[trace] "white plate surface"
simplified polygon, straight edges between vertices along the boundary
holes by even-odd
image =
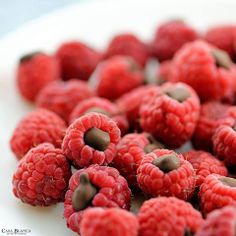
[[[223,0],[177,0],[100,0],[98,1],[84,1],[77,5],[62,9],[44,17],[34,21],[9,34],[0,41],[0,235],[8,235],[1,230],[8,229],[28,229],[32,231],[26,235],[37,236],[49,236],[53,235],[62,236],[76,235],[66,228],[65,222],[63,218],[63,204],[45,208],[33,207],[24,204],[14,197],[11,191],[11,177],[14,171],[17,166],[17,162],[10,150],[8,144],[11,133],[20,118],[34,108],[20,98],[15,87],[15,83],[14,79],[17,60],[23,53],[38,49],[53,52],[62,41],[72,39],[78,39],[87,42],[95,47],[102,49],[114,33],[129,31],[133,31],[145,40],[149,40],[156,25],[165,19],[181,18],[186,20],[203,31],[207,26],[219,23],[236,22],[236,14],[235,16],[236,2],[233,0],[229,1]]]

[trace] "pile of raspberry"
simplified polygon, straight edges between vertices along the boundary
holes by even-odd
[[[129,32],[124,32],[113,37],[104,50],[98,50],[80,41],[63,42],[52,55],[38,51],[22,56],[19,60],[16,79],[19,92],[26,101],[35,105],[35,109],[23,117],[14,130],[10,140],[10,147],[19,164],[12,176],[13,195],[25,204],[45,207],[50,205],[64,203],[64,212],[65,226],[82,236],[183,236],[187,235],[206,236],[236,236],[236,105],[236,67],[234,63],[236,59],[236,25],[221,25],[208,29],[204,34],[181,20],[167,21],[158,26],[152,39],[147,42]],[[147,73],[152,64],[153,73]]]

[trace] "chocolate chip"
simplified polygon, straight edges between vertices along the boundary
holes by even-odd
[[[162,156],[161,156],[153,160],[152,164],[156,166],[160,169],[165,173],[167,173],[171,171],[179,168],[180,166],[180,161],[178,157],[176,155],[172,154],[167,154]]]
[[[110,137],[108,133],[103,131],[103,130],[96,128],[91,128],[85,133],[84,138],[85,143],[91,147],[97,150],[102,151],[106,150],[110,142]]]
[[[163,149],[166,147],[163,144],[158,141],[150,134],[149,133],[147,137],[150,143],[148,144],[144,147],[144,151],[145,153],[149,153],[156,149]]]
[[[217,180],[221,181],[221,183],[227,186],[232,187],[236,187],[236,179],[229,177],[221,177]]]
[[[185,231],[184,236],[193,236],[194,235],[189,228],[186,228]]]
[[[105,110],[99,107],[93,107],[89,109],[83,114],[85,114],[90,112],[94,112],[106,115],[106,116],[110,116],[111,114]]]
[[[42,53],[40,51],[36,51],[28,54],[23,55],[19,60],[20,63],[26,62],[30,60],[35,56],[40,53]]]
[[[236,124],[232,127],[235,132],[236,130]]]
[[[190,97],[190,94],[188,90],[187,92],[187,89],[181,86],[176,86],[175,88],[168,90],[164,91],[164,93],[168,95],[170,97],[180,102],[184,102],[186,99]]]
[[[84,209],[90,204],[93,198],[96,194],[97,193],[97,189],[90,183],[88,174],[86,173],[82,173],[80,176],[80,183],[79,185],[75,190],[72,196],[72,204],[73,208],[77,211]]]
[[[221,67],[227,69],[231,68],[232,62],[228,54],[222,50],[218,49],[214,49],[210,51],[210,52],[213,57],[215,61],[215,63],[217,67]]]

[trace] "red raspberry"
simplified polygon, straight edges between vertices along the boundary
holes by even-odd
[[[60,74],[58,62],[55,57],[50,56],[40,52],[36,53],[29,54],[22,57],[19,64],[17,72],[17,82],[18,88],[22,96],[26,99],[30,101],[34,101],[36,96],[43,87],[49,83],[53,81],[59,80]]]
[[[170,82],[178,82],[176,81],[175,81],[173,77],[171,76],[172,62],[171,60],[168,60],[163,62],[157,67],[156,76],[157,80],[157,84],[161,84],[169,81]]]
[[[223,176],[227,176],[228,174],[227,168],[226,168],[224,164],[209,153],[208,152],[200,151],[196,151],[192,150],[185,153],[183,153],[184,158],[191,163],[196,173],[197,177],[197,179],[196,186],[200,186],[208,175],[213,174],[218,174]]]
[[[104,58],[109,58],[116,55],[124,55],[132,57],[141,67],[144,67],[148,58],[147,46],[138,38],[135,35],[127,33],[128,34],[121,34],[114,37],[109,44],[104,56],[106,57]]]
[[[137,170],[137,180],[140,188],[147,194],[153,196],[175,196],[181,199],[187,200],[191,198],[195,187],[196,178],[194,170],[192,166],[189,162],[185,160],[181,154],[177,154],[173,151],[165,149],[157,149],[152,152],[148,154],[143,157],[142,161]]]
[[[135,128],[139,126],[138,121],[139,123],[139,109],[145,95],[146,95],[151,91],[156,88],[156,86],[150,85],[145,85],[134,89],[120,97],[116,102],[121,111],[123,111],[126,115],[128,119],[129,123],[132,128]]]
[[[157,197],[144,202],[138,214],[138,216],[140,227],[140,236],[176,236],[191,235],[187,233],[195,233],[200,227],[203,222],[202,216],[198,211],[193,208],[191,204],[173,197]]]
[[[195,129],[199,115],[200,106],[198,97],[192,88],[185,84],[181,83],[166,83],[159,88],[160,89],[155,89],[144,98],[142,104],[140,108],[140,124],[144,131],[149,132],[156,138],[161,141],[168,146],[173,147],[178,147],[185,143],[186,141],[190,139]]]
[[[192,41],[193,41],[198,38],[197,32],[194,29],[187,25],[183,22],[178,20],[173,20],[175,21],[170,21],[165,23],[158,27],[155,34],[154,39],[151,45],[151,54],[157,58],[161,61],[171,59],[174,55],[176,51],[180,48],[186,43]]]
[[[14,174],[12,182],[13,186],[13,194],[23,202],[35,206],[46,206],[54,204],[63,200],[65,195],[66,190],[71,173],[70,167],[66,159],[61,150],[56,148],[51,144],[47,143],[43,143],[32,149],[28,152],[20,162],[17,169]]]
[[[60,148],[63,139],[66,128],[64,121],[54,113],[45,109],[37,109],[24,117],[18,124],[14,131],[10,141],[10,145],[12,150],[18,159],[21,159],[31,148],[36,146],[44,142],[52,143],[56,147]]]
[[[225,52],[215,48],[205,42],[201,41],[195,41],[197,42],[188,43],[181,49],[177,52],[173,60],[171,75],[172,79],[177,81],[181,81],[186,83],[193,87],[198,94],[202,101],[211,100],[217,100],[226,99],[231,100],[233,96],[234,82],[236,74],[233,64],[229,57]]]
[[[195,148],[200,149],[206,150],[211,152],[213,147],[212,138],[216,128],[223,122],[224,123],[228,123],[228,119],[227,116],[229,105],[223,104],[215,101],[211,101],[205,103],[201,105],[199,119],[192,140]]]
[[[208,30],[204,38],[205,38],[205,40],[219,48],[225,51],[230,55],[232,59],[235,59],[235,53],[236,53],[235,49],[236,37],[236,26],[232,25],[220,25],[222,26],[217,26],[212,28]]]
[[[83,210],[89,207],[95,206],[96,207],[119,207],[123,209],[129,209],[130,205],[131,193],[130,189],[128,187],[127,181],[123,178],[115,168],[103,166],[95,165],[91,165],[90,167],[76,171],[72,176],[69,182],[69,187],[66,193],[64,205],[64,216],[67,221],[67,226],[72,230],[79,233],[80,229],[80,224],[83,214]]]
[[[234,236],[235,234],[236,208],[236,206],[226,206],[225,208],[219,209],[213,211],[207,215],[207,218],[203,223],[198,231],[197,230],[196,236],[208,236],[206,235],[213,236],[223,236],[221,235],[228,236]]]
[[[81,235],[86,236],[138,236],[138,231],[139,225],[136,216],[129,212],[121,209],[115,208],[106,209],[100,208],[92,208],[85,211],[83,215],[83,218],[81,222]]]
[[[206,177],[204,181],[200,187],[199,196],[201,204],[201,208],[204,213],[206,214],[217,208],[221,208],[224,206],[229,205],[236,202],[236,179],[215,174],[211,174]]]
[[[133,59],[125,56],[115,56],[105,61],[99,65],[95,71],[90,83],[95,83],[95,85],[98,96],[104,97],[108,99],[112,100],[116,99],[122,95],[141,85],[144,81],[144,77],[142,71]]]
[[[101,59],[101,57],[100,53],[86,45],[80,42],[76,41],[70,41],[72,42],[67,42],[61,45],[58,50],[57,49],[56,55],[59,59],[62,72],[62,75],[63,79],[67,80],[73,78],[78,78],[84,80],[88,80],[90,76]]]
[[[71,113],[74,108],[79,102],[83,100],[91,97],[94,95],[92,91],[84,81],[75,80],[71,80],[69,81],[65,81],[67,82],[61,81],[55,82],[48,85],[43,89],[42,89],[37,98],[36,101],[37,106],[40,107],[45,108],[52,111],[56,113],[60,116],[66,121],[68,121],[70,113]]]
[[[66,132],[62,145],[63,152],[69,160],[71,160],[76,167],[84,167],[93,164],[106,165],[110,163],[113,159],[116,153],[116,145],[120,139],[120,131],[116,124],[113,120],[108,117],[104,115],[99,113],[92,112],[82,116],[74,121],[69,127]]]
[[[126,133],[128,129],[129,125],[126,117],[122,114],[121,113],[117,105],[109,101],[109,100],[97,97],[95,97],[83,101],[78,104],[74,109],[70,116],[70,123],[71,123],[77,118],[89,112],[96,112],[104,114],[110,117],[116,122],[118,127],[120,128],[121,132],[122,135]]]
[[[144,157],[145,153],[148,153],[155,149],[160,148],[164,148],[164,146],[156,141],[149,135],[146,133],[132,133],[125,135],[118,144],[117,147],[117,153],[112,163],[115,168],[117,168],[121,175],[125,177],[129,184],[129,186],[135,187],[136,189],[137,185],[136,175],[137,173],[137,169],[140,164],[143,157]]]
[[[232,120],[232,124],[223,124],[218,127],[215,132],[212,138],[213,142],[214,150],[218,158],[224,161],[225,164],[229,166],[234,165],[236,164],[236,124],[235,126],[236,120]]]

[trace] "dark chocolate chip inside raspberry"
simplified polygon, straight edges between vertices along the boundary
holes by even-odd
[[[236,124],[232,127],[235,132],[236,130]]]
[[[229,177],[221,177],[220,176],[219,181],[221,181],[221,183],[227,186],[232,187],[236,187],[236,179]]]
[[[80,182],[79,186],[75,189],[73,194],[72,197],[72,204],[73,208],[77,211],[83,210],[84,209],[90,205],[92,200],[97,193],[97,189],[90,183],[89,177],[87,173],[81,173],[80,178]]]
[[[85,143],[91,147],[97,150],[102,151],[106,150],[110,142],[110,138],[109,133],[103,131],[103,130],[96,128],[91,128],[85,133],[84,138]]]
[[[188,90],[187,92],[187,89],[181,86],[177,86],[179,87],[176,87],[167,91],[164,92],[170,97],[180,102],[184,102],[186,99],[190,97],[190,94]]]
[[[29,61],[35,56],[40,53],[42,53],[40,51],[36,51],[28,54],[23,55],[20,59],[20,61],[19,59],[20,63],[26,62]]]
[[[184,236],[193,236],[194,235],[188,227],[187,229],[186,227]]]
[[[216,49],[212,49],[214,50],[210,50],[212,51],[210,52],[213,57],[215,61],[215,63],[217,67],[221,67],[227,69],[231,68],[232,62],[228,54],[222,50]]]
[[[162,156],[161,156],[153,160],[152,164],[156,166],[160,169],[165,173],[167,173],[171,171],[179,168],[180,166],[180,161],[178,157],[176,155],[172,154],[167,154]]]
[[[90,112],[94,112],[106,115],[106,116],[110,116],[111,114],[105,110],[99,107],[93,107],[89,109],[85,112],[85,114]]]
[[[144,147],[144,151],[145,153],[149,153],[156,149],[163,149],[166,147],[163,144],[158,141],[157,141],[150,133],[147,137],[150,143],[148,144]]]

